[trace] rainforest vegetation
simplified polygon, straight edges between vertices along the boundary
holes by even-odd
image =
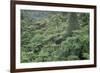
[[[35,62],[43,62],[56,61],[60,61],[83,60],[89,59],[89,13],[73,12],[65,12],[51,11],[47,11],[29,10],[21,10],[21,61],[22,63]]]

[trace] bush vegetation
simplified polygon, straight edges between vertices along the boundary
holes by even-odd
[[[85,13],[71,12],[65,12],[47,11],[43,11],[25,10],[21,10],[21,62],[25,63],[28,62],[38,62],[55,61],[60,61],[77,60],[84,60],[89,59],[89,13]]]

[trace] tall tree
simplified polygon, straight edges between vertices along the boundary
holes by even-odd
[[[68,22],[69,20],[68,31],[67,29],[68,34],[71,34],[73,30],[75,30],[79,28],[79,25],[77,13],[70,13],[69,15],[69,19]]]

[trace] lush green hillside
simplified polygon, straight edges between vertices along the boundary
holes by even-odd
[[[54,61],[59,61],[76,60],[82,60],[89,59],[89,13],[80,13],[68,12],[64,12],[42,11],[37,11],[21,10],[21,62],[37,62]]]

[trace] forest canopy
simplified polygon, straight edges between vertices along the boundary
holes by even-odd
[[[21,61],[22,63],[33,62],[40,62],[57,61],[61,61],[78,60],[85,60],[89,59],[89,13],[73,12],[65,12],[51,11],[47,11],[29,10],[21,10]]]

